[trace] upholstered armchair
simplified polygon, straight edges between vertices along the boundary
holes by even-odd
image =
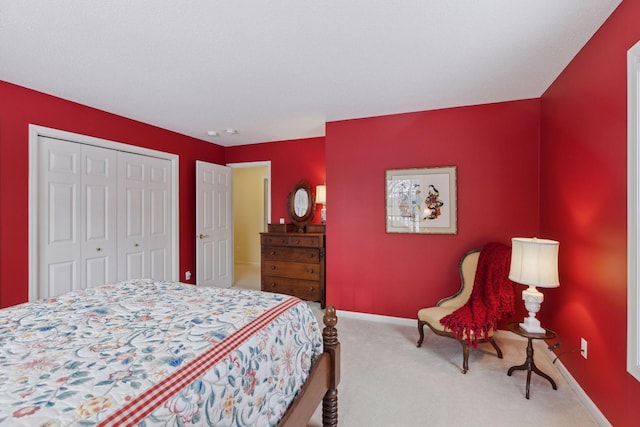
[[[456,339],[461,343],[463,351],[462,374],[469,370],[469,357],[470,347],[488,341],[495,349],[499,358],[503,357],[502,352],[494,339],[494,334],[497,323],[503,316],[513,314],[514,306],[513,287],[507,276],[510,259],[510,247],[499,244],[489,244],[483,248],[484,254],[481,274],[477,275],[478,267],[481,257],[481,249],[474,249],[464,254],[459,263],[459,271],[461,279],[461,287],[455,295],[439,300],[435,307],[424,308],[418,311],[418,323],[419,339],[416,346],[421,348],[424,338],[424,326],[427,325],[436,335]],[[481,286],[485,289],[474,289],[475,286]]]

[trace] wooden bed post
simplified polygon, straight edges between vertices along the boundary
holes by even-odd
[[[322,400],[322,422],[324,427],[338,427],[338,387],[340,380],[340,346],[336,326],[338,321],[334,306],[327,306],[323,319],[324,327],[322,332],[323,342],[323,353],[319,355],[305,383],[296,399],[280,421],[277,427],[299,427],[307,424],[317,409]]]
[[[322,422],[325,427],[338,427],[338,392],[337,387],[340,381],[340,344],[338,340],[338,335],[336,327],[338,320],[334,306],[328,306],[323,319],[325,326],[322,333],[324,344],[324,352],[330,354],[330,362],[331,366],[329,383],[329,387],[323,399]]]

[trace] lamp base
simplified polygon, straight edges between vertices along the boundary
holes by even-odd
[[[522,297],[525,303],[525,306],[528,312],[529,316],[524,319],[523,323],[518,324],[523,330],[529,333],[545,333],[545,330],[540,325],[539,320],[535,317],[537,312],[538,312],[544,299],[544,295],[533,286],[530,286],[522,292]]]
[[[529,333],[546,333],[545,329],[540,326],[540,322],[536,318],[528,317],[526,318],[525,318],[523,323],[519,323],[520,328]]]

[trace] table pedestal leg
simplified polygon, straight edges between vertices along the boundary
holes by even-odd
[[[548,380],[551,384],[553,389],[557,391],[557,386],[553,379],[548,375],[540,370],[535,364],[533,356],[534,354],[533,346],[532,342],[532,338],[528,338],[527,350],[526,351],[527,357],[525,362],[521,365],[517,365],[509,368],[507,374],[509,376],[511,376],[514,370],[527,370],[526,393],[526,398],[529,399],[531,373],[532,371],[544,378]]]

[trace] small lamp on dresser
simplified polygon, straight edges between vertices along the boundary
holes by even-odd
[[[326,185],[317,185],[316,188],[315,204],[322,204],[321,215],[322,224],[326,224]]]
[[[509,278],[514,282],[529,286],[521,293],[529,316],[519,325],[523,330],[530,333],[545,333],[545,329],[540,326],[539,320],[535,317],[544,299],[544,295],[536,287],[554,288],[559,286],[558,267],[558,258],[559,242],[545,239],[529,238],[512,238],[512,251]]]

